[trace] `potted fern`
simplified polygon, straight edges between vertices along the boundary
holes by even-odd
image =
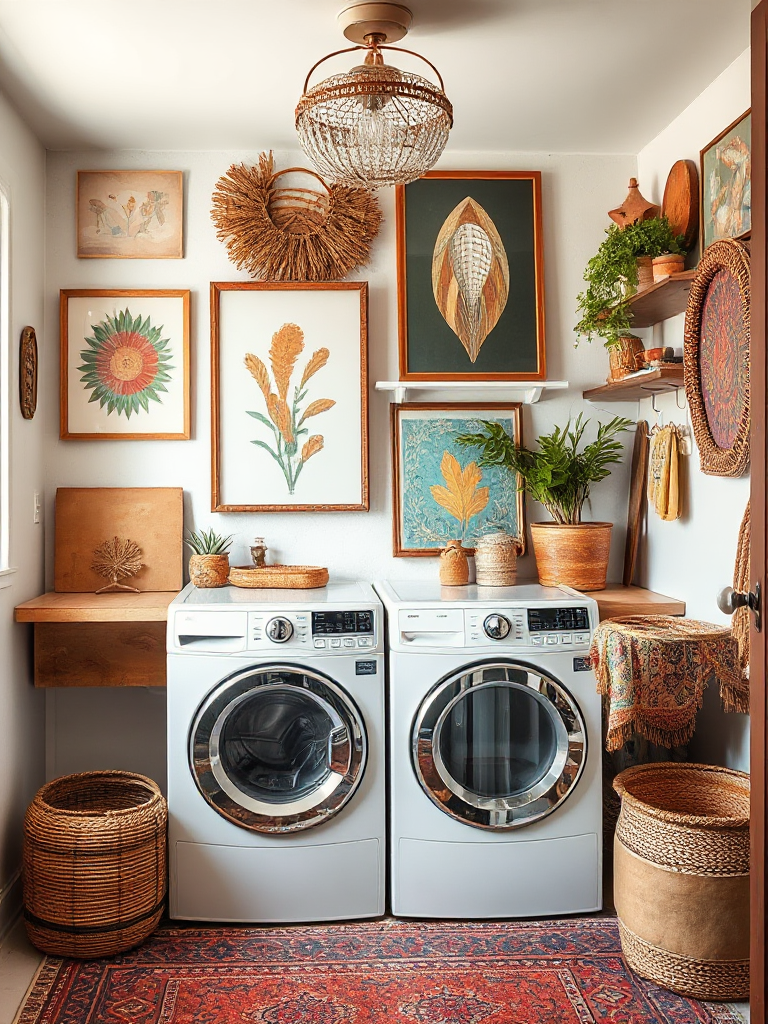
[[[228,583],[229,569],[229,559],[228,550],[231,544],[232,536],[223,537],[212,530],[207,531],[202,530],[198,533],[189,531],[186,542],[193,552],[189,562],[190,581],[198,588],[211,588],[224,586]]]
[[[623,444],[616,437],[632,425],[630,420],[619,417],[598,425],[596,439],[584,445],[584,435],[589,422],[580,413],[572,425],[568,423],[537,439],[538,451],[517,445],[500,424],[482,420],[483,433],[461,434],[456,442],[463,447],[481,449],[479,464],[483,466],[499,465],[518,475],[530,496],[544,505],[554,521],[550,523],[532,523],[530,527],[540,584],[547,586],[564,584],[580,590],[599,590],[605,588],[612,522],[582,522],[583,505],[589,498],[591,486],[610,475],[610,466],[621,462]]]
[[[685,258],[684,236],[675,234],[666,216],[635,222],[622,228],[615,224],[606,229],[606,235],[597,252],[588,262],[584,275],[588,287],[577,296],[577,311],[582,317],[573,329],[577,335],[591,341],[594,336],[601,336],[612,357],[611,379],[617,379],[637,368],[634,357],[643,344],[630,333],[632,312],[625,299],[653,282],[652,260],[663,255],[672,254]],[[643,270],[647,276],[641,287],[639,274]],[[627,354],[622,357],[620,349],[625,349]]]

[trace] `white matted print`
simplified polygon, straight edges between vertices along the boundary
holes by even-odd
[[[183,258],[183,173],[179,171],[147,170],[108,170],[104,171],[77,171],[77,210],[76,214],[77,254],[79,258]]]
[[[236,283],[212,283],[212,434],[213,440],[212,511],[368,510],[368,488],[367,387],[367,284],[354,282],[312,283]]]
[[[64,439],[86,439],[181,440],[190,438],[189,290],[62,290],[60,294],[61,362],[61,407],[60,436]]]

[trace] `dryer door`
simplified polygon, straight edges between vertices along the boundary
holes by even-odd
[[[249,670],[220,682],[198,709],[190,733],[190,765],[202,795],[217,812],[243,828],[266,833],[286,833],[308,828],[328,820],[347,803],[362,779],[366,761],[366,737],[362,716],[349,695],[334,681],[310,669],[276,663]]]
[[[586,730],[578,705],[563,685],[540,669],[510,662],[487,662],[470,665],[438,683],[422,702],[415,719],[412,736],[412,760],[417,777],[430,799],[449,815],[476,827],[492,830],[508,830],[528,825],[555,811],[576,786],[586,761]]]

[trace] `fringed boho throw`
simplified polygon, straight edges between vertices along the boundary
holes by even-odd
[[[272,152],[260,154],[258,167],[233,164],[225,175],[220,178],[214,191],[211,215],[219,239],[226,244],[230,260],[240,269],[245,269],[255,278],[267,281],[329,281],[343,278],[353,269],[368,262],[371,244],[379,231],[381,211],[375,196],[364,189],[326,183],[315,171],[295,166],[275,173]],[[291,172],[311,175],[322,184],[324,191],[297,187],[277,187],[277,178]]]
[[[738,644],[741,678],[739,687],[734,689],[731,708],[725,700],[726,709],[749,714],[749,668],[750,646],[750,610],[746,607],[738,607],[732,617],[732,633]],[[750,504],[748,500],[739,533],[733,581],[733,589],[741,593],[750,591],[750,549],[751,537]]]
[[[736,710],[741,684],[738,645],[729,628],[694,620],[668,616],[630,616],[603,621],[595,632],[590,654],[600,693],[608,699],[607,751],[617,750],[636,733],[660,746],[673,747],[689,743],[694,731],[696,714],[702,704],[704,688],[713,676],[719,681],[722,700],[726,710]]]

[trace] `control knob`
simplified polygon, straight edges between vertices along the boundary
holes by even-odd
[[[510,621],[505,616],[498,614],[491,614],[486,617],[483,624],[483,628],[486,635],[489,639],[496,640],[502,640],[506,638],[512,629]]]
[[[276,643],[285,643],[290,640],[294,632],[293,624],[286,618],[281,616],[277,616],[268,621],[266,628],[266,633],[270,640]]]

